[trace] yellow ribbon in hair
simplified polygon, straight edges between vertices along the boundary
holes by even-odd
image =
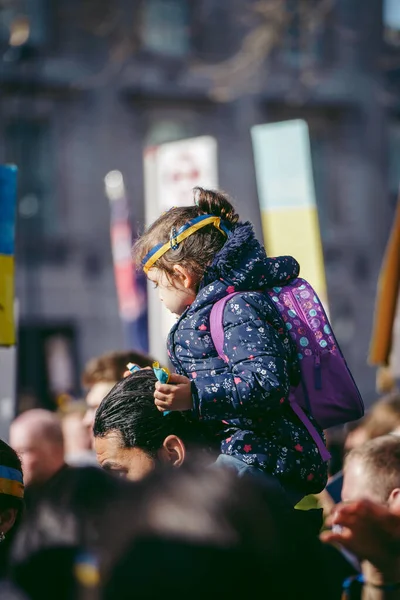
[[[175,237],[174,237],[162,246],[152,255],[149,258],[143,267],[143,271],[147,274],[150,269],[160,257],[164,255],[167,251],[171,249],[171,241],[176,244],[178,244],[185,239],[200,229],[208,225],[212,224],[222,233],[225,235],[227,234],[220,228],[221,217],[211,216],[189,227],[184,231]]]

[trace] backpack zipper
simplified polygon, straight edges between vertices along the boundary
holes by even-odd
[[[322,390],[322,377],[321,362],[320,355],[316,355],[315,359],[314,374],[314,381],[315,389],[318,390]]]
[[[315,357],[314,362],[314,386],[316,390],[322,390],[322,377],[321,360],[320,356],[321,352],[320,348],[313,338],[309,342],[313,349]],[[297,313],[303,320],[307,325],[310,330],[311,328],[308,318],[301,305],[294,291],[290,291],[295,308]]]

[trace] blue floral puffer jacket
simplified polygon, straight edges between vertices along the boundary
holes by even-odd
[[[260,290],[283,285],[299,275],[299,264],[291,257],[268,258],[264,249],[255,237],[251,223],[237,224],[223,247],[217,254],[211,265],[207,267],[196,299],[180,318],[170,332],[168,343],[169,356],[177,372],[190,378],[192,382],[194,415],[205,422],[218,422],[221,426],[221,452],[230,455],[277,477],[286,488],[306,494],[320,492],[326,484],[327,468],[308,432],[289,406],[288,397],[290,386],[299,382],[300,373],[296,350],[280,316],[267,296]],[[244,292],[234,296],[225,307],[223,323],[224,331],[224,352],[229,358],[229,365],[218,356],[210,335],[210,313],[214,303],[233,291]]]

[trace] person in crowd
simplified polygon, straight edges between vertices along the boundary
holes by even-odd
[[[20,414],[12,423],[10,429],[10,444],[21,458],[26,488],[34,486],[41,486],[51,480],[65,468],[64,451],[64,442],[60,418],[55,413],[42,409],[33,409]]]
[[[347,431],[347,435],[345,443],[345,450],[348,452],[357,447],[362,445],[369,440],[391,433],[400,428],[400,393],[395,391],[379,399],[361,420],[346,426]]]
[[[347,455],[345,462],[342,495],[343,502],[350,502],[362,499],[369,499],[387,506],[400,513],[400,437],[390,434],[376,438],[353,450]]]
[[[84,419],[84,423],[91,434],[93,427],[95,413],[102,400],[118,381],[122,379],[127,369],[127,364],[132,363],[137,365],[142,368],[153,365],[154,360],[151,356],[135,351],[116,351],[101,355],[90,360],[85,367],[82,376],[82,386],[88,390],[86,397],[87,410]]]
[[[157,464],[167,464],[173,467],[181,467],[191,450],[200,446],[206,448],[212,446],[212,435],[209,439],[204,436],[204,429],[183,413],[174,411],[164,416],[154,405],[154,388],[157,380],[152,370],[143,369],[119,381],[102,401],[96,412],[93,431],[94,437],[94,446],[98,461],[102,468],[116,472],[119,476],[138,481],[153,471]]]
[[[345,439],[344,442],[344,452],[345,454],[355,448],[365,443],[369,438],[366,429],[366,423],[368,419],[368,412],[364,416],[364,417],[354,422],[349,423],[345,425],[344,430]]]
[[[360,499],[353,502],[343,503],[337,506],[336,510],[329,518],[328,524],[332,526],[332,530],[324,531],[321,535],[321,540],[326,543],[342,546],[369,566],[366,573],[346,583],[344,597],[353,600],[398,600],[400,596],[400,514],[392,509],[369,499]]]
[[[86,404],[78,401],[71,401],[60,413],[63,436],[64,440],[65,462],[71,466],[94,466],[97,464],[95,455],[92,449],[92,435],[84,423],[84,419],[86,412]]]
[[[345,440],[344,449],[347,453],[363,445],[369,440],[391,433],[400,433],[400,396],[398,392],[393,392],[377,401],[364,417],[357,422],[346,425],[347,436]],[[328,515],[334,507],[334,503],[340,501],[343,477],[343,473],[340,471],[328,485],[322,496],[325,510]]]
[[[94,429],[95,448],[100,466],[122,477],[137,481],[145,478],[161,465],[170,467],[167,472],[181,467],[200,451],[211,468],[232,470],[238,478],[248,475],[256,478],[264,488],[281,497],[282,506],[290,500],[277,479],[267,478],[256,468],[241,469],[231,463],[230,456],[218,455],[220,433],[211,427],[206,428],[184,413],[174,412],[164,415],[156,409],[153,395],[156,378],[151,370],[140,370],[119,382],[102,402],[96,414]],[[311,510],[304,514],[298,514],[298,522],[307,522],[309,530],[317,535],[321,529],[322,517],[320,510]]]
[[[348,503],[356,502],[364,499],[381,505],[400,515],[400,437],[389,434],[369,441],[363,445],[353,449],[346,458],[345,462],[342,495],[343,502]],[[368,582],[377,580],[379,576],[376,572],[376,565],[365,559],[362,564],[362,579]],[[359,557],[364,558],[362,552]],[[359,582],[363,583],[359,577]]]
[[[281,495],[270,489],[266,492],[259,479],[246,475],[239,479],[231,469],[213,470],[193,459],[183,465],[181,469],[156,471],[146,480],[137,516],[140,526],[131,544],[127,546],[112,572],[104,591],[103,600],[130,600],[134,598],[218,598],[242,595],[248,597],[315,599],[333,599],[319,551],[320,547],[317,539],[311,542],[306,531],[298,527],[295,511],[289,504],[282,503]]]
[[[114,554],[124,551],[120,545],[121,529],[125,532],[121,542],[133,537],[136,521],[138,491],[132,485],[111,476],[100,469],[91,467],[67,468],[62,478],[58,478],[52,486],[45,486],[40,494],[32,496],[29,507],[15,538],[10,557],[6,589],[13,588],[20,592],[26,600],[98,600],[102,574],[107,574],[114,560]],[[126,510],[121,517],[121,506],[130,506],[131,514]],[[0,582],[0,598],[5,596]]]
[[[169,311],[179,317],[170,333],[168,343],[169,355],[177,373],[172,375],[169,384],[157,383],[154,397],[160,411],[188,411],[203,422],[218,422],[224,432],[220,447],[221,453],[278,479],[296,501],[306,494],[320,492],[326,484],[327,468],[312,437],[292,410],[288,400],[290,386],[299,384],[300,370],[296,349],[281,317],[261,290],[284,285],[299,275],[299,264],[291,257],[267,258],[264,248],[257,241],[251,224],[238,222],[238,217],[226,194],[195,188],[195,206],[171,209],[156,220],[133,247],[134,261],[141,264],[149,280],[158,288],[161,300]],[[223,322],[227,363],[218,356],[211,339],[209,320],[213,304],[234,290],[241,293],[227,303]]]
[[[0,577],[4,576],[7,564],[9,550],[14,536],[20,522],[24,507],[24,489],[22,469],[20,460],[15,451],[7,444],[2,440],[0,440]]]
[[[365,426],[366,435],[367,439],[371,439],[391,433],[400,427],[400,393],[397,391],[381,398],[370,410],[366,419]]]
[[[9,574],[12,583],[31,600],[110,599],[171,598],[218,598],[236,593],[257,594],[263,589],[266,597],[316,600],[322,597],[334,600],[325,584],[326,573],[321,567],[318,539],[310,545],[308,534],[296,525],[294,508],[282,502],[280,495],[259,485],[260,478],[239,478],[230,469],[214,470],[195,457],[178,469],[168,469],[161,463],[141,485],[123,481],[97,469],[70,469],[57,487],[47,488],[42,496],[36,498],[17,535],[12,553]]]

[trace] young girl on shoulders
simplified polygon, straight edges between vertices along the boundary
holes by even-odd
[[[197,419],[221,424],[221,452],[278,479],[281,484],[296,497],[322,491],[327,481],[327,468],[312,437],[291,408],[288,399],[290,387],[299,383],[300,372],[296,350],[282,319],[264,290],[284,285],[299,276],[299,265],[293,257],[268,258],[262,245],[257,241],[251,223],[241,223],[227,196],[219,192],[195,188],[195,206],[171,209],[156,220],[136,243],[133,250],[135,262],[140,262],[148,278],[158,288],[160,299],[170,311],[179,317],[168,337],[168,353],[176,371],[168,384],[156,383],[155,402],[160,411],[190,410]],[[210,334],[210,314],[214,303],[232,292],[238,292],[225,306],[223,318],[225,362],[217,353]]]

